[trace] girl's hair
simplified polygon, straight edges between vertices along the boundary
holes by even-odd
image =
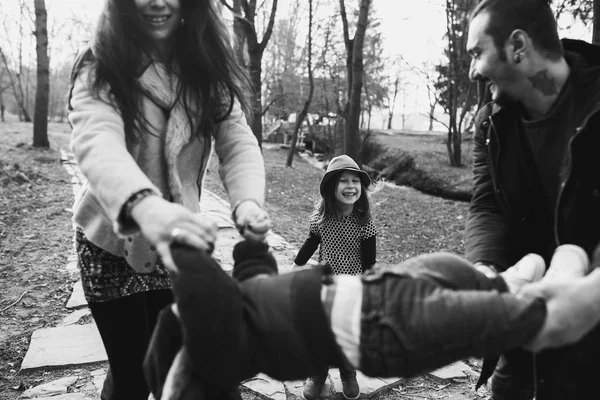
[[[174,33],[173,48],[170,59],[170,66],[176,69],[180,82],[177,95],[184,105],[193,134],[209,136],[218,123],[224,120],[231,112],[235,99],[239,100],[245,112],[248,108],[244,92],[249,89],[248,78],[235,59],[227,30],[212,0],[180,0],[182,21]],[[155,45],[141,29],[141,22],[138,11],[133,0],[107,0],[106,6],[100,18],[92,45],[75,63],[71,79],[73,84],[81,68],[90,63],[94,71],[90,85],[98,98],[102,88],[108,86],[112,97],[123,118],[126,136],[135,140],[134,126],[143,126],[148,123],[141,113],[138,98],[140,88],[137,79],[151,63],[150,53]]]
[[[341,213],[337,206],[337,201],[335,197],[335,192],[342,174],[346,170],[340,170],[329,180],[329,184],[324,187],[323,194],[316,203],[312,216],[317,218],[317,224],[323,223],[326,219]],[[357,202],[354,205],[353,213],[357,215],[359,224],[363,225],[368,223],[371,219],[371,204],[369,192],[370,187],[365,187],[362,179],[360,179],[361,185],[361,195]]]

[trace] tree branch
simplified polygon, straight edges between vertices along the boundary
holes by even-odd
[[[278,0],[273,0],[271,12],[268,25],[262,40],[259,44],[259,49],[261,53],[263,52],[272,34],[274,25],[277,8],[277,6]]]
[[[348,50],[350,46],[349,30],[348,26],[348,22],[346,10],[345,5],[345,0],[339,0],[340,6],[340,14],[342,19],[343,31],[344,42],[347,49]]]
[[[220,0],[220,3],[228,9],[232,14],[236,14],[234,9],[233,6],[229,5],[227,2],[227,0]]]
[[[271,106],[277,101],[282,98],[286,97],[287,95],[288,94],[284,93],[274,97],[266,106],[263,110],[261,114],[263,116],[266,114],[270,107]]]
[[[420,115],[425,116],[429,118],[431,118],[435,121],[439,123],[445,127],[445,128],[450,129],[449,125],[446,123],[440,120],[434,115],[433,115],[426,113],[422,113],[421,111]]]

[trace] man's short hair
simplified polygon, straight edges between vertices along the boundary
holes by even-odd
[[[471,15],[471,20],[484,11],[490,16],[486,31],[492,38],[496,47],[502,49],[513,30],[519,29],[524,31],[531,37],[534,47],[543,55],[549,59],[554,60],[560,59],[565,54],[558,35],[557,24],[552,10],[550,6],[551,0],[481,0]]]

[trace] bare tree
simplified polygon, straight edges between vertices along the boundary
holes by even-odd
[[[4,44],[0,48],[0,58],[5,68],[13,95],[17,104],[20,121],[31,122],[31,118],[28,111],[30,103],[29,94],[30,78],[30,69],[23,64],[23,55],[24,43],[27,38],[25,32],[27,25],[26,19],[29,15],[30,11],[25,0],[19,0],[19,15],[17,20],[12,13],[6,12],[3,8],[4,4],[0,3],[0,12],[2,27],[0,34],[0,42]]]
[[[380,20],[369,18],[368,23],[369,30],[365,32],[363,55],[364,62],[363,71],[363,84],[361,121],[360,125],[362,129],[366,123],[367,136],[370,132],[371,122],[374,109],[382,110],[385,106],[391,87],[386,71],[390,64],[384,56],[384,46],[381,29]],[[373,14],[373,9],[371,9],[369,14]],[[363,138],[363,143],[366,138]]]
[[[466,44],[469,12],[476,3],[476,0],[446,0],[447,46],[445,52],[448,58],[447,63],[438,66],[439,78],[436,87],[439,92],[440,104],[444,109],[449,118],[447,126],[448,130],[446,145],[451,166],[458,167],[462,165],[462,136],[467,115],[477,103],[477,92],[475,84],[469,80],[468,75],[470,59],[466,51]]]
[[[435,78],[436,66],[430,61],[423,61],[420,66],[415,66],[408,63],[405,64],[407,68],[415,74],[421,81],[424,84],[427,91],[428,103],[428,109],[427,113],[420,113],[429,118],[429,125],[428,130],[433,131],[433,123],[436,121],[444,124],[436,118],[435,113],[436,108],[440,102],[440,94],[436,89],[436,76]]]
[[[561,0],[554,2],[553,6],[555,17],[558,21],[564,14],[569,14],[573,17],[573,21],[578,20],[587,25],[591,23],[592,25],[592,43],[596,44],[600,44],[600,0]],[[571,28],[567,25],[566,29]]]
[[[308,44],[307,55],[308,78],[309,82],[309,91],[307,99],[297,118],[292,137],[292,140],[286,164],[287,167],[291,167],[296,149],[296,145],[298,134],[303,122],[307,115],[314,93],[314,84],[312,62],[312,36],[313,14],[313,1],[309,0]]]
[[[272,121],[287,121],[292,112],[299,112],[307,96],[302,94],[303,90],[302,86],[304,71],[300,72],[299,65],[305,65],[304,61],[307,50],[305,45],[301,47],[297,44],[297,37],[300,30],[299,25],[302,20],[306,20],[301,4],[305,0],[294,0],[288,3],[289,14],[277,20],[271,39],[263,57],[263,69],[265,73],[263,77],[263,101],[267,104],[263,104],[263,115],[268,115]],[[263,123],[268,122],[266,118]]]
[[[1,47],[0,48],[0,56],[7,72],[11,88],[19,109],[19,112],[22,118],[26,122],[31,122],[31,118],[27,110],[25,94],[23,90],[23,85],[21,79],[22,74],[18,73],[15,74],[9,67],[10,64],[6,56]]]
[[[369,8],[372,0],[360,0],[359,5],[360,6],[358,20],[354,37],[350,38],[345,4],[345,0],[340,0],[340,10],[343,26],[343,33],[347,56],[346,60],[348,101],[344,110],[345,120],[344,149],[344,153],[354,159],[359,165],[361,164],[360,155],[361,141],[359,131],[361,96],[363,81],[363,50],[365,34],[368,22]]]
[[[234,0],[234,5],[227,4],[227,0],[221,0],[221,3],[227,7],[232,13],[234,17],[234,25],[237,44],[239,47],[243,42],[246,46],[248,55],[247,67],[253,92],[251,96],[252,115],[250,116],[252,130],[257,139],[260,147],[262,144],[262,57],[266,47],[272,34],[277,8],[278,0],[272,0],[271,10],[268,19],[268,24],[261,40],[259,41],[256,25],[257,0],[241,0],[236,4]],[[240,25],[235,25],[237,21]],[[238,52],[242,51],[238,48]]]
[[[244,28],[240,18],[234,18],[233,22],[234,42],[234,51],[236,58],[240,64],[245,67],[247,63],[246,50],[246,37]],[[242,15],[242,0],[232,0],[232,12],[236,15]]]
[[[66,106],[70,83],[70,77],[72,69],[72,62],[65,62],[51,69],[51,73],[49,99],[49,110],[48,112],[50,121],[54,120],[58,122],[63,122],[66,117],[66,112],[67,108]]]
[[[38,147],[49,148],[48,133],[49,84],[49,77],[50,73],[48,49],[47,14],[45,0],[34,0],[36,28],[35,32],[36,42],[37,66],[37,82],[35,108],[33,130],[33,146]]]
[[[400,75],[398,74],[394,77],[394,81],[392,85],[393,89],[390,93],[389,91],[387,100],[388,108],[387,129],[392,130],[392,124],[393,116],[396,104],[397,95],[400,82]]]
[[[4,103],[4,100],[3,95],[4,91],[10,87],[10,84],[6,83],[5,81],[5,77],[7,77],[6,71],[5,67],[0,66],[0,121],[5,122],[5,111],[6,107]]]

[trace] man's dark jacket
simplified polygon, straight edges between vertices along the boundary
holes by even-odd
[[[548,263],[556,246],[569,243],[582,246],[591,258],[594,248],[600,241],[600,47],[577,41],[564,39],[565,57],[571,68],[575,106],[567,117],[569,138],[567,156],[555,162],[561,163],[559,180],[558,199],[553,210],[546,206],[538,171],[523,150],[523,138],[518,127],[521,122],[521,114],[517,105],[502,108],[491,103],[482,107],[476,116],[474,142],[474,160],[473,193],[466,228],[467,257],[470,261],[491,264],[503,271],[528,253],[539,253]],[[600,327],[576,345],[540,353],[536,357],[536,400],[589,398],[587,393],[597,393],[596,381],[600,375]]]

